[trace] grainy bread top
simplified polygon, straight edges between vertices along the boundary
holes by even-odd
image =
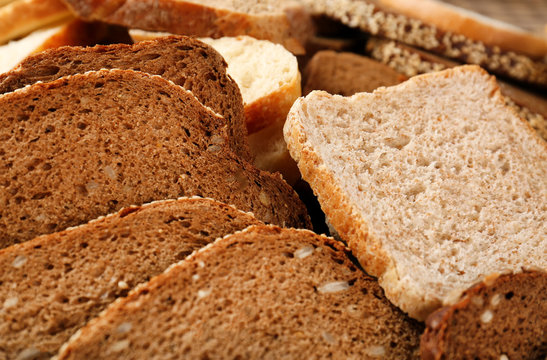
[[[0,158],[0,247],[83,223],[126,206],[182,196],[199,195],[232,204],[245,211],[252,211],[260,220],[286,226],[309,227],[309,220],[305,208],[294,191],[279,176],[261,172],[235,155],[226,145],[227,133],[221,118],[205,107],[189,92],[160,77],[127,70],[104,70],[62,78],[48,83],[38,83],[17,91],[0,96],[0,137],[2,146]]]
[[[331,223],[353,251],[368,272],[378,277],[389,299],[415,318],[422,319],[448,299],[450,292],[464,290],[491,272],[520,271],[521,267],[547,268],[547,258],[543,249],[547,248],[547,144],[505,104],[494,79],[477,66],[465,66],[441,72],[414,77],[402,84],[346,98],[316,91],[295,103],[285,125],[285,138],[292,156],[296,159],[304,179],[310,183]]]
[[[137,70],[154,75],[159,75],[191,91],[205,105],[224,116],[230,134],[229,143],[237,154],[249,161],[250,157],[246,136],[243,102],[238,86],[226,73],[227,64],[219,53],[205,43],[193,38],[182,36],[171,36],[138,43],[133,45],[119,44],[90,47],[64,47],[53,49],[28,57],[16,68],[9,72],[0,75],[0,95],[39,81],[46,82],[65,76],[94,70],[115,69]]]
[[[305,84],[303,92],[306,95],[314,90],[323,90],[333,94],[348,96],[352,95],[358,92],[370,92],[381,86],[389,86],[398,84],[407,78],[388,66],[366,57],[348,52],[337,52],[329,50],[317,52],[308,63],[304,71]]]
[[[547,352],[547,272],[526,272],[492,277],[466,291],[456,304],[439,309],[428,317],[426,330],[421,339],[421,355],[424,360],[454,359],[454,360],[475,358],[482,359],[545,359]]]
[[[331,358],[394,359],[417,358],[418,339],[421,327],[388,302],[376,281],[359,270],[349,259],[341,244],[331,239],[306,231],[265,226],[254,226],[246,230],[219,240],[136,289],[125,298],[119,300],[75,335],[61,350],[59,359],[169,358],[173,357],[222,359],[229,358],[262,359],[289,358]]]
[[[48,358],[55,354],[63,343],[77,330],[117,298],[125,296],[135,286],[164,271],[169,266],[216,239],[252,225],[261,224],[252,215],[241,212],[232,207],[212,200],[197,198],[182,198],[126,208],[117,213],[65,231],[44,236],[0,250],[0,306],[2,317],[0,324],[0,357],[12,359]]]

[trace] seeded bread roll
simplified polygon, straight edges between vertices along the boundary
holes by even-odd
[[[349,96],[359,92],[371,92],[381,86],[389,86],[398,84],[406,79],[405,76],[397,72],[388,66],[371,59],[364,56],[346,52],[338,52],[327,50],[317,52],[306,66],[304,73],[305,80],[304,93],[306,95],[314,90],[323,90],[333,94],[337,94],[345,96]]]
[[[247,160],[251,159],[247,143],[242,100],[238,85],[226,74],[226,62],[213,48],[198,40],[183,36],[171,36],[143,42],[133,45],[118,44],[92,47],[64,47],[50,50],[28,57],[14,70],[0,75],[0,93],[8,92],[39,81],[47,82],[65,76],[95,70],[116,68],[141,71],[155,75],[159,75],[191,91],[205,105],[222,115],[226,118],[229,134],[229,142],[236,153]]]
[[[70,8],[79,16],[89,20],[97,20],[149,31],[158,31],[186,35],[217,38],[227,36],[247,35],[281,44],[296,54],[304,53],[303,44],[311,31],[309,14],[297,2],[273,0],[203,0],[199,1],[183,0],[66,0]]]
[[[0,357],[12,359],[48,358],[57,353],[60,347],[74,332],[99,313],[118,297],[126,296],[129,290],[152,277],[161,273],[171,265],[219,237],[262,223],[249,214],[244,213],[230,206],[209,199],[193,198],[181,198],[125,208],[119,212],[78,227],[37,238],[25,243],[15,245],[0,251],[0,302],[3,319],[0,323]]]
[[[130,205],[183,196],[198,195],[215,199],[254,213],[256,217],[266,222],[295,227],[309,227],[310,223],[305,208],[292,188],[277,175],[262,172],[238,157],[229,149],[224,119],[204,106],[188,91],[160,77],[127,70],[103,70],[66,77],[47,83],[40,83],[0,96],[0,138],[2,142],[0,157],[0,243],[1,247],[80,224]]]
[[[416,359],[418,342],[421,326],[407,317],[387,301],[376,281],[357,268],[345,254],[349,252],[337,241],[307,231],[279,228],[272,226],[253,226],[243,231],[216,241],[130,293],[127,298],[120,299],[75,335],[62,347],[58,359],[170,358],[174,357],[222,359],[229,358],[262,359],[290,358],[295,359],[309,358]]]
[[[73,16],[65,4],[62,0],[16,0],[8,3],[4,6],[0,8],[0,44],[4,44],[10,40],[23,36],[37,29],[73,18]]]
[[[389,299],[414,318],[421,319],[451,299],[450,294],[465,290],[488,274],[507,271],[518,272],[524,267],[547,269],[547,258],[541,250],[547,248],[547,144],[510,108],[505,105],[494,78],[477,66],[466,66],[414,77],[399,85],[349,97],[332,96],[324,92],[313,92],[295,103],[285,125],[285,137],[291,154],[297,162],[303,177],[313,189],[331,224],[348,244],[367,272],[378,277]]]
[[[547,272],[533,272],[491,276],[466,291],[454,305],[441,308],[428,317],[426,330],[421,339],[421,355],[423,360],[460,359],[498,359],[502,360],[515,359],[544,359],[547,355]]]
[[[299,0],[305,3],[314,15],[327,15],[353,28],[358,28],[367,33],[378,36],[400,41],[406,44],[418,47],[465,63],[478,64],[493,73],[511,78],[545,88],[547,84],[547,63],[544,59],[532,58],[524,54],[507,51],[502,51],[498,46],[488,46],[479,41],[471,39],[461,34],[442,30],[429,23],[414,19],[386,9],[378,5],[377,1],[349,0],[332,1],[328,0]]]
[[[367,42],[367,50],[373,58],[410,77],[419,74],[427,73],[446,69],[461,65],[461,64],[394,41],[372,38]],[[547,98],[502,81],[498,79],[498,84],[502,93],[505,97],[507,105],[512,106],[520,116],[527,120],[543,139],[547,141]]]

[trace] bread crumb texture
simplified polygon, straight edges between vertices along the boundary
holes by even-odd
[[[112,358],[151,358],[159,355],[163,357],[208,358],[240,358],[253,359],[276,358],[338,358],[393,359],[416,358],[421,325],[410,319],[388,302],[376,281],[359,270],[349,259],[344,248],[334,241],[308,231],[278,228],[273,226],[254,226],[244,231],[221,239],[155,278],[112,306],[98,318],[91,322],[60,351],[59,359]],[[119,331],[121,327],[132,330],[123,332]]]
[[[476,66],[466,66],[437,73],[415,77],[398,86],[378,89],[372,94],[361,93],[347,98],[314,91],[294,106],[285,125],[285,138],[305,180],[311,184],[332,224],[353,250],[367,271],[379,277],[388,297],[396,304],[416,318],[423,319],[454,290],[462,291],[492,272],[520,271],[522,267],[533,266],[543,269],[547,267],[547,146],[513,110],[505,106],[494,79]]]

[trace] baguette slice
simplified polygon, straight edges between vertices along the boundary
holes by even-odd
[[[51,26],[57,23],[65,21],[73,17],[70,11],[62,0],[18,0],[8,3],[0,8],[0,44],[3,44],[13,39],[26,35],[31,32],[40,28]]]
[[[0,165],[0,247],[5,246],[86,222],[129,205],[182,196],[199,195],[231,204],[245,211],[252,211],[260,220],[286,226],[309,227],[309,220],[305,208],[292,188],[277,175],[262,172],[235,155],[227,145],[227,136],[224,119],[204,106],[188,91],[160,77],[127,70],[102,70],[62,78],[48,83],[38,83],[17,91],[0,96],[0,138],[2,142]]]
[[[421,320],[450,299],[451,293],[465,290],[488,274],[507,271],[518,272],[527,267],[547,268],[545,253],[537,250],[547,248],[547,144],[511,109],[506,106],[494,79],[477,66],[464,66],[441,72],[417,76],[397,86],[377,89],[374,93],[360,93],[347,98],[316,91],[295,102],[284,129],[290,152],[297,162],[304,180],[309,182],[333,227],[348,244],[367,272],[377,277],[388,298],[411,316]]]
[[[475,358],[484,359],[544,359],[547,355],[547,273],[534,271],[515,274],[497,275],[491,276],[466,291],[454,305],[441,308],[428,317],[426,330],[421,339],[421,355],[424,360],[454,359],[454,360]]]
[[[310,33],[312,28],[306,24],[312,23],[309,16],[303,7],[293,2],[266,0],[204,0],[200,1],[186,0],[118,0],[114,1],[100,0],[66,0],[69,7],[79,16],[89,20],[98,20],[144,30],[167,32],[177,34],[217,38],[225,36],[247,35],[281,44],[296,54],[304,53],[303,43]]]
[[[226,62],[213,48],[198,40],[183,36],[171,36],[143,42],[133,45],[118,44],[92,47],[64,47],[53,49],[28,57],[18,67],[7,73],[0,75],[0,93],[9,92],[39,81],[51,81],[64,76],[95,70],[116,68],[141,71],[155,75],[159,75],[191,91],[205,105],[224,116],[227,122],[230,145],[236,153],[247,160],[251,159],[247,143],[242,100],[238,85],[226,74]]]
[[[304,358],[375,358],[394,359],[417,358],[417,348],[421,325],[414,322],[387,301],[376,281],[357,268],[346,255],[347,250],[337,241],[307,231],[279,228],[272,226],[253,226],[243,231],[216,241],[131,292],[127,298],[120,299],[76,334],[62,348],[57,359],[175,358],[243,358],[247,359]]]
[[[60,347],[73,333],[98,314],[118,297],[124,297],[131,288],[161,273],[171,265],[217,238],[261,223],[250,214],[243,213],[230,206],[209,199],[193,198],[181,198],[125,208],[119,212],[61,232],[39,237],[25,243],[15,245],[0,251],[0,304],[3,304],[0,326],[0,354],[10,359],[48,358],[57,353]]]

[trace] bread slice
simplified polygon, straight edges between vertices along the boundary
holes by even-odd
[[[410,77],[419,74],[442,70],[461,65],[460,63],[446,59],[394,41],[372,38],[367,42],[367,50],[373,58]],[[505,96],[507,105],[512,106],[519,115],[528,121],[543,139],[547,141],[547,98],[502,81],[498,79],[498,84],[503,95]]]
[[[440,72],[413,77],[400,85],[378,89],[373,93],[359,93],[351,97],[332,96],[323,92],[313,92],[295,103],[285,125],[285,138],[305,180],[309,182],[330,222],[352,250],[367,272],[377,277],[388,298],[411,316],[421,320],[449,299],[451,293],[465,290],[488,274],[530,267],[547,268],[547,259],[540,250],[547,247],[547,146],[525,121],[505,105],[494,78],[477,66],[464,66]]]
[[[245,211],[251,211],[260,219],[266,222],[295,227],[309,227],[309,220],[305,208],[292,188],[278,176],[260,171],[233,154],[228,146],[224,119],[204,106],[188,91],[160,77],[127,70],[103,70],[66,77],[47,83],[38,83],[20,90],[0,96],[0,138],[2,142],[0,184],[0,241],[1,247],[80,224],[130,205],[146,203],[155,200],[193,195],[208,197],[231,204]]]
[[[73,16],[65,4],[62,0],[19,0],[10,2],[0,8],[0,44],[4,44],[10,40],[26,35],[31,32],[40,28],[48,26],[73,18]]]
[[[117,298],[126,296],[130,289],[160,273],[196,250],[220,237],[261,223],[251,215],[237,210],[233,207],[212,200],[199,198],[181,198],[125,208],[117,213],[65,231],[39,237],[23,244],[18,244],[0,251],[0,299],[3,320],[0,324],[0,355],[11,359],[22,358],[48,358],[57,353],[60,347],[73,333],[98,314]]]
[[[491,276],[466,291],[454,305],[439,309],[428,317],[426,330],[421,339],[421,355],[423,360],[458,359],[544,359],[547,355],[547,344],[545,332],[547,328],[547,273],[534,271],[515,274],[497,275]]]
[[[300,54],[304,52],[303,43],[310,33],[311,28],[305,24],[312,22],[307,13],[300,5],[284,1],[262,0],[257,1],[235,0],[207,0],[203,1],[185,0],[133,0],[115,1],[67,0],[67,3],[76,14],[88,20],[98,20],[121,25],[131,28],[153,31],[160,31],[178,34],[217,38],[225,36],[247,35],[281,44],[294,53]]]
[[[547,88],[547,64],[543,59],[511,51],[504,51],[496,46],[489,46],[480,41],[474,40],[460,33],[444,31],[429,23],[403,15],[380,6],[376,0],[341,0],[337,1],[323,0],[299,0],[305,3],[314,15],[327,15],[353,28],[358,28],[367,33],[377,36],[400,41],[406,44],[414,46],[466,63],[477,64],[497,75],[507,76],[516,80]],[[420,11],[421,5],[415,11]]]
[[[12,69],[28,56],[35,53],[49,49],[64,46],[92,46],[97,44],[127,42],[129,39],[128,33],[118,27],[96,22],[91,23],[82,21],[78,19],[73,19],[56,26],[42,28],[33,32],[22,39],[17,40],[13,40],[6,44],[0,46],[0,73],[6,72]]]
[[[244,104],[245,118],[249,139],[250,150],[254,160],[254,165],[263,170],[273,172],[280,172],[288,183],[292,185],[301,178],[298,169],[288,152],[281,130],[287,115],[293,103],[301,94],[301,78],[296,57],[279,45],[265,40],[257,40],[245,35],[237,37],[224,37],[219,39],[205,38],[200,39],[214,48],[223,56],[228,65],[227,72],[233,78],[240,88]],[[165,33],[147,32],[140,30],[130,30],[130,34],[135,41],[147,40],[170,35]]]
[[[490,18],[475,12],[448,3],[435,0],[376,0],[379,5],[398,13],[430,24],[443,31],[460,34],[470,39],[481,42],[489,47],[498,47],[502,50],[523,54],[536,59],[540,59],[547,55],[547,39],[522,29],[514,25]]]
[[[314,90],[323,90],[333,94],[337,94],[345,96],[350,96],[358,92],[371,92],[377,88],[383,86],[390,86],[398,84],[408,78],[397,72],[388,66],[366,57],[357,54],[346,52],[338,52],[327,50],[317,52],[308,63],[304,71],[305,82],[304,91],[305,96]]]
[[[118,44],[88,48],[78,47],[65,47],[49,50],[27,58],[14,70],[0,75],[0,93],[8,92],[39,81],[50,81],[65,76],[95,70],[116,68],[142,71],[154,75],[159,75],[191,91],[205,105],[224,116],[227,122],[229,134],[229,143],[237,154],[247,160],[251,159],[247,143],[241,94],[236,83],[226,74],[226,64],[222,57],[212,48],[199,40],[183,36],[175,36],[162,38],[133,45]]]
[[[160,357],[273,359],[278,358],[376,358],[393,359],[416,358],[420,327],[387,301],[376,281],[357,268],[346,255],[347,250],[334,240],[306,231],[265,226],[253,226],[243,231],[216,241],[130,293],[127,297],[118,301],[71,338],[61,349],[58,359],[82,359],[147,358]]]

